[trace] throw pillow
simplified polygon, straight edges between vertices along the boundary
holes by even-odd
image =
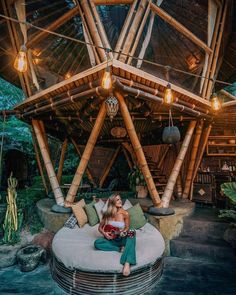
[[[130,228],[133,229],[138,229],[144,226],[147,222],[146,218],[145,217],[141,207],[139,203],[135,205],[126,211],[130,212],[129,213],[130,217]]]
[[[107,211],[108,206],[109,198],[108,198],[103,208],[102,209],[102,214]]]
[[[94,204],[95,209],[99,218],[99,221],[103,220],[102,219],[102,215],[103,216],[102,210],[105,204],[100,198],[99,201]]]
[[[67,220],[64,225],[64,227],[69,227],[67,228],[73,229],[77,223],[77,219],[73,213]]]
[[[72,210],[74,214],[75,215],[78,222],[79,227],[83,227],[88,221],[87,215],[86,214],[84,210],[85,203],[84,199],[83,199],[76,203],[77,204],[72,205]]]
[[[96,210],[94,206],[96,202],[97,201],[92,201],[92,202],[86,205],[85,206],[84,208],[88,218],[88,223],[89,221],[90,226],[94,226],[95,225],[99,222],[99,218],[97,214]]]
[[[133,206],[129,200],[127,198],[123,206],[123,209],[126,210],[130,209],[132,206],[133,208]]]

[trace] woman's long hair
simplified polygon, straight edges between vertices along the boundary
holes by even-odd
[[[103,213],[103,218],[106,224],[110,219],[114,218],[117,213],[118,209],[117,211],[116,202],[116,197],[120,195],[119,194],[115,194],[110,197],[109,197],[107,210]]]

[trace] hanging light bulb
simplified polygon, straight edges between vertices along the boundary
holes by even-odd
[[[27,71],[27,66],[28,68],[27,61],[27,49],[25,45],[22,45],[19,52],[16,57],[16,58],[14,62],[14,67],[17,71],[22,72],[22,73]]]
[[[111,89],[112,87],[112,78],[109,65],[108,64],[108,56],[109,50],[107,50],[106,53],[107,62],[107,66],[102,79],[102,87],[107,90]]]
[[[167,104],[172,104],[174,101],[174,99],[170,83],[168,83],[166,88],[164,92],[164,102]]]
[[[211,106],[214,111],[217,111],[221,109],[221,102],[218,97],[216,93],[213,93],[211,96],[211,101],[210,99],[211,103]]]

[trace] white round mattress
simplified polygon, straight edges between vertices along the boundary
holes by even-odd
[[[87,224],[81,228],[77,226],[73,229],[71,229],[64,227],[57,232],[53,240],[52,247],[53,252],[57,259],[61,262],[68,268],[74,269],[75,268],[85,271],[100,272],[122,272],[122,266],[119,261],[120,259],[121,253],[113,251],[111,252],[96,250],[94,247],[94,241],[102,235],[98,231],[98,225],[92,227]],[[132,270],[154,263],[157,259],[163,255],[165,247],[164,239],[160,233],[155,227],[148,223],[146,223],[142,228],[136,231],[136,251],[137,265],[132,266]]]

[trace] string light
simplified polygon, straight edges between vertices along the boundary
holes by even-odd
[[[108,55],[109,51],[107,50],[106,50],[107,66],[102,79],[102,83],[101,85],[104,89],[108,90],[112,88],[112,78],[109,65],[108,64]]]
[[[210,102],[211,100],[211,106],[214,111],[219,111],[221,108],[221,102],[218,97],[216,93],[213,93],[211,96]]]
[[[174,98],[170,83],[168,83],[166,88],[164,92],[164,102],[167,104],[172,104],[174,102]]]
[[[18,71],[22,73],[27,71],[28,66],[27,61],[27,49],[25,45],[22,45],[19,52],[18,53],[15,59],[14,64],[14,68]]]

